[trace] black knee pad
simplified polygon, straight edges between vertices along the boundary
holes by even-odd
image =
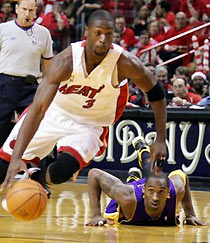
[[[51,164],[49,168],[49,172],[50,178],[52,183],[57,184],[59,184],[67,181],[72,177],[75,172],[79,170],[80,166],[78,160],[77,162],[76,158],[71,155],[67,153],[60,153],[62,154],[58,155],[57,159],[55,162]]]
[[[0,184],[2,184],[6,176],[7,171],[9,164],[10,163],[0,158]]]

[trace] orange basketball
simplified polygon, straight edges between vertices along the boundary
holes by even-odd
[[[6,195],[6,200],[7,208],[11,215],[20,220],[29,221],[29,220],[33,220],[39,217],[44,211],[46,207],[47,203],[47,196],[45,191],[43,187],[37,182],[33,180],[28,179],[24,179],[24,180],[19,181],[12,186],[8,191]]]

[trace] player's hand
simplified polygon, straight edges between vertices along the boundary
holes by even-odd
[[[157,140],[152,144],[151,149],[151,153],[150,157],[151,165],[151,171],[154,171],[155,169],[155,173],[158,174],[161,172],[164,164],[167,153],[166,149],[166,145],[165,142],[157,141]]]
[[[10,161],[9,165],[5,179],[2,185],[1,186],[0,191],[2,191],[6,189],[8,187],[10,188],[13,184],[15,175],[19,172],[21,171],[25,171],[26,173],[30,173],[29,172],[25,163],[21,160],[16,160],[18,161],[11,160],[11,163]]]
[[[192,216],[187,216],[185,220],[186,224],[189,225],[200,226],[204,226],[207,224],[201,221],[195,216],[190,215]]]
[[[85,225],[87,226],[104,226],[107,222],[107,220],[100,216],[95,216],[95,218],[94,216],[90,222]]]

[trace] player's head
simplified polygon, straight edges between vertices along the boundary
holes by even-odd
[[[88,20],[88,24],[86,27],[85,31],[87,39],[87,43],[86,45],[88,49],[89,47],[89,51],[93,50],[93,55],[100,56],[105,56],[111,46],[113,38],[113,34],[114,24],[113,18],[110,13],[104,10],[95,10],[90,16]]]
[[[30,27],[32,24],[35,16],[36,10],[36,1],[34,0],[21,0],[16,4],[16,8],[17,20],[18,24],[23,27]]]
[[[149,212],[150,213],[157,211],[161,211],[164,207],[167,199],[169,195],[169,180],[167,174],[166,174],[162,172],[158,175],[156,175],[153,173],[149,174],[147,178],[146,179],[144,189],[143,188],[145,205],[146,208]]]

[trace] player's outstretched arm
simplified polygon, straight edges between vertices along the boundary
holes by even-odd
[[[181,202],[185,213],[186,219],[186,224],[190,225],[201,226],[206,225],[206,224],[197,218],[193,207],[191,196],[189,184],[189,179],[187,175],[186,174],[186,179],[185,192],[183,198]]]
[[[92,226],[101,226],[107,223],[107,220],[102,217],[101,214],[101,209],[100,200],[102,190],[107,196],[108,196],[112,199],[116,200],[119,205],[121,206],[124,216],[128,218],[132,215],[133,211],[135,208],[135,199],[132,188],[131,186],[125,185],[117,178],[108,173],[98,169],[92,169],[89,171],[88,178],[88,192],[90,205],[92,216],[92,220],[88,223],[85,225]]]
[[[151,148],[151,169],[153,170],[155,165],[155,161],[159,159],[164,159],[167,153],[166,150],[166,146],[165,142],[166,136],[166,123],[167,117],[166,106],[165,93],[163,89],[159,83],[155,79],[155,78],[149,70],[142,64],[138,58],[128,52],[124,51],[121,56],[118,62],[118,74],[120,81],[126,78],[131,79],[142,91],[146,92],[152,108],[154,113],[156,131],[157,135],[156,139]],[[155,172],[160,172],[162,168],[158,168]]]
[[[59,87],[59,83],[67,79],[71,75],[72,69],[72,61],[71,48],[69,47],[59,54],[52,59],[51,64],[48,71],[39,85],[35,95],[34,100],[28,111],[23,123],[18,134],[17,138],[11,158],[10,164],[8,168],[6,177],[1,187],[3,191],[8,185],[9,187],[13,184],[14,176],[21,170],[25,170],[27,173],[27,169],[26,167],[21,159],[24,152],[26,148],[36,132],[44,116],[46,111],[51,103]]]
[[[180,201],[181,202],[183,209],[185,213],[186,220],[186,224],[191,225],[198,226],[202,226],[207,225],[196,217],[196,216],[192,202],[191,194],[189,184],[189,179],[187,175],[182,172],[184,176],[182,177],[179,175],[175,175],[171,177],[171,178],[174,183],[176,189],[177,199],[177,205]],[[184,179],[185,177],[185,181]]]

